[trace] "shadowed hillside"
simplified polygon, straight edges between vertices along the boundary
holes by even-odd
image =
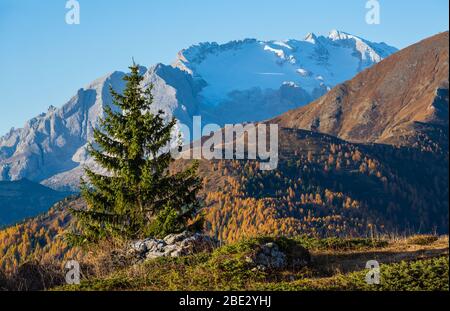
[[[204,191],[208,231],[223,241],[235,241],[244,237],[271,234],[294,236],[300,234],[308,234],[320,236],[368,236],[384,233],[448,232],[448,155],[432,152],[423,152],[416,148],[374,144],[354,144],[326,135],[304,130],[284,129],[280,131],[280,159],[277,169],[272,171],[261,171],[257,162],[232,160],[201,161],[200,174],[204,179]],[[180,161],[174,164],[182,167],[187,163]]]
[[[0,227],[6,226],[22,220],[29,217],[33,217],[43,212],[46,212],[53,204],[69,195],[69,193],[56,191],[36,183],[24,179],[19,181],[12,182],[4,181],[0,181]]]

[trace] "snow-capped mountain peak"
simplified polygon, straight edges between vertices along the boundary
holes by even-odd
[[[193,76],[196,81],[202,80],[208,82],[199,95],[203,97],[203,103],[212,106],[217,106],[233,97],[233,92],[237,92],[256,88],[276,90],[287,81],[293,81],[309,94],[315,97],[322,95],[329,88],[352,77],[362,70],[369,67],[397,50],[382,43],[373,43],[341,31],[333,30],[328,37],[316,35],[312,33],[308,34],[304,40],[290,40],[260,41],[253,39],[234,41],[225,44],[211,43],[202,43],[181,51],[173,65]]]
[[[317,36],[313,33],[309,33],[305,36],[304,41],[309,42],[315,44],[317,39]]]
[[[355,76],[359,72],[373,65],[397,50],[383,43],[374,43],[340,31],[332,31],[328,37],[310,33],[304,39],[262,41],[255,39],[246,39],[220,44],[213,42],[199,43],[179,52],[175,61],[170,65],[158,64],[147,69],[143,68],[145,86],[153,83],[154,109],[165,111],[168,116],[174,115],[180,122],[191,126],[193,115],[201,115],[204,123],[225,124],[264,120],[306,104],[323,95],[336,85]],[[0,180],[14,180],[25,178],[43,183],[54,188],[75,187],[82,173],[81,165],[90,162],[84,147],[92,138],[92,129],[97,126],[105,105],[111,104],[112,99],[109,93],[109,86],[120,92],[125,86],[122,72],[112,72],[82,88],[61,108],[53,108],[26,123],[22,129],[14,129],[0,139]]]
[[[334,41],[339,40],[343,40],[357,38],[356,36],[352,35],[349,34],[342,31],[336,30],[338,29],[334,29],[330,31],[328,37],[329,39]]]

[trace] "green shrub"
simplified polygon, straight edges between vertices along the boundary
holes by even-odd
[[[255,290],[281,290],[288,291],[311,290],[340,290],[363,291],[449,291],[449,257],[439,257],[434,259],[419,260],[408,262],[403,262],[392,264],[381,265],[380,269],[381,273],[381,283],[370,285],[366,283],[365,278],[368,270],[364,270],[335,276],[329,278],[305,279],[292,282],[264,283],[259,283],[255,284]]]
[[[431,259],[411,261],[409,262],[403,261],[399,263],[387,265],[381,265],[381,283],[378,285],[369,285],[364,281],[365,271],[351,274],[348,277],[350,289],[365,290],[400,291],[424,291],[449,290],[449,257],[440,257]]]

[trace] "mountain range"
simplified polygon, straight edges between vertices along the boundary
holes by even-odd
[[[428,134],[433,136],[441,132],[448,132],[448,109],[449,83],[448,78],[449,70],[448,31],[422,41],[407,48],[391,56],[376,66],[364,71],[351,80],[339,85],[318,100],[306,106],[288,112],[270,121],[285,127],[306,129],[329,134],[353,142],[400,144],[401,145],[413,145]],[[440,142],[445,151],[448,146],[448,139],[444,135]]]
[[[204,179],[209,233],[225,241],[235,241],[247,236],[266,234],[280,234],[290,236],[305,234],[324,236],[372,236],[376,234],[406,234],[430,232],[448,233],[449,189],[448,117],[449,33],[444,32],[406,48],[398,52],[336,87],[317,100],[305,106],[292,110],[265,122],[279,124],[279,161],[277,170],[260,172],[258,162],[245,160],[203,160],[200,171]],[[244,135],[235,140],[244,140]]]
[[[279,164],[276,170],[260,171],[258,161],[236,160],[200,160],[199,172],[204,184],[201,194],[206,218],[205,232],[225,242],[232,242],[247,237],[266,235],[298,236],[303,235],[340,237],[356,236],[403,235],[429,232],[448,234],[449,213],[448,92],[448,72],[449,32],[444,32],[399,51],[344,82],[337,85],[323,96],[307,105],[290,110],[263,122],[279,124]],[[13,267],[18,259],[14,250],[19,243],[29,250],[31,255],[49,258],[61,258],[71,250],[59,237],[74,223],[67,211],[70,206],[86,206],[82,198],[66,200],[42,216],[3,231],[4,264]],[[89,128],[95,125],[94,112],[101,113],[101,107],[108,99],[106,90],[96,88],[105,84],[107,80],[98,80],[88,91],[82,90],[72,103],[54,111],[67,113],[81,101],[91,101],[93,110],[87,109],[81,124],[90,124],[77,127],[79,135],[88,137]],[[32,124],[41,124],[39,129],[56,127],[57,121],[45,123],[46,114]],[[176,160],[170,169],[177,170],[191,163],[186,160]],[[15,137],[13,133],[2,140],[2,155],[9,153],[4,142]],[[116,77],[105,78],[119,87],[122,74],[116,73]],[[159,68],[177,71],[178,65]],[[44,241],[37,247],[33,244],[35,240]],[[46,137],[35,130],[35,137]],[[103,98],[97,99],[97,93],[101,90]],[[75,117],[67,122],[77,124]],[[49,234],[44,233],[50,227]]]
[[[296,107],[303,106],[325,94],[336,85],[349,79],[397,51],[396,49],[384,43],[375,43],[334,29],[328,36],[320,36],[310,33],[302,40],[264,41],[249,39],[222,44],[212,43],[202,43],[180,51],[172,65],[158,64],[147,69],[142,66],[142,72],[145,76],[144,85],[154,84],[153,94],[155,99],[154,110],[164,110],[168,117],[175,116],[179,122],[192,127],[192,116],[200,115],[205,123],[215,123],[220,125],[269,119]],[[0,139],[0,180],[18,180],[25,178],[61,190],[76,190],[81,176],[83,165],[93,165],[85,151],[85,146],[92,138],[92,130],[97,126],[105,105],[110,105],[112,100],[108,90],[110,86],[120,93],[124,87],[123,77],[126,73],[115,71],[78,90],[70,100],[59,108],[51,106],[48,111],[28,121],[23,128],[13,129]]]

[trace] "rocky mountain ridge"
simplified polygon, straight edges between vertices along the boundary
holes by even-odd
[[[324,94],[336,84],[351,78],[358,72],[378,62],[397,50],[383,43],[374,43],[342,32],[332,31],[328,37],[310,34],[304,40],[262,41],[251,39],[220,45],[216,43],[201,44],[182,51],[173,65],[158,64],[147,69],[143,67],[142,72],[145,76],[144,85],[153,83],[154,109],[165,111],[168,117],[173,115],[182,123],[192,127],[192,117],[199,114],[205,123],[223,124],[262,120],[273,117],[293,108],[306,104]],[[82,88],[61,108],[50,107],[48,111],[27,122],[23,128],[12,130],[0,139],[0,180],[18,180],[26,178],[60,190],[76,190],[84,165],[94,165],[86,154],[85,146],[92,138],[92,129],[97,126],[105,105],[111,105],[110,86],[120,93],[124,86],[123,77],[125,73],[116,71],[101,78]]]
[[[337,86],[327,94],[309,105],[291,111],[271,120],[285,127],[311,130],[329,134],[347,140],[355,142],[364,142],[398,144],[412,146],[428,139],[431,144],[437,143],[442,145],[441,149],[445,151],[448,144],[448,126],[449,84],[448,80],[449,72],[449,32],[444,32],[413,45],[395,54],[369,69],[362,72],[351,80]]]

